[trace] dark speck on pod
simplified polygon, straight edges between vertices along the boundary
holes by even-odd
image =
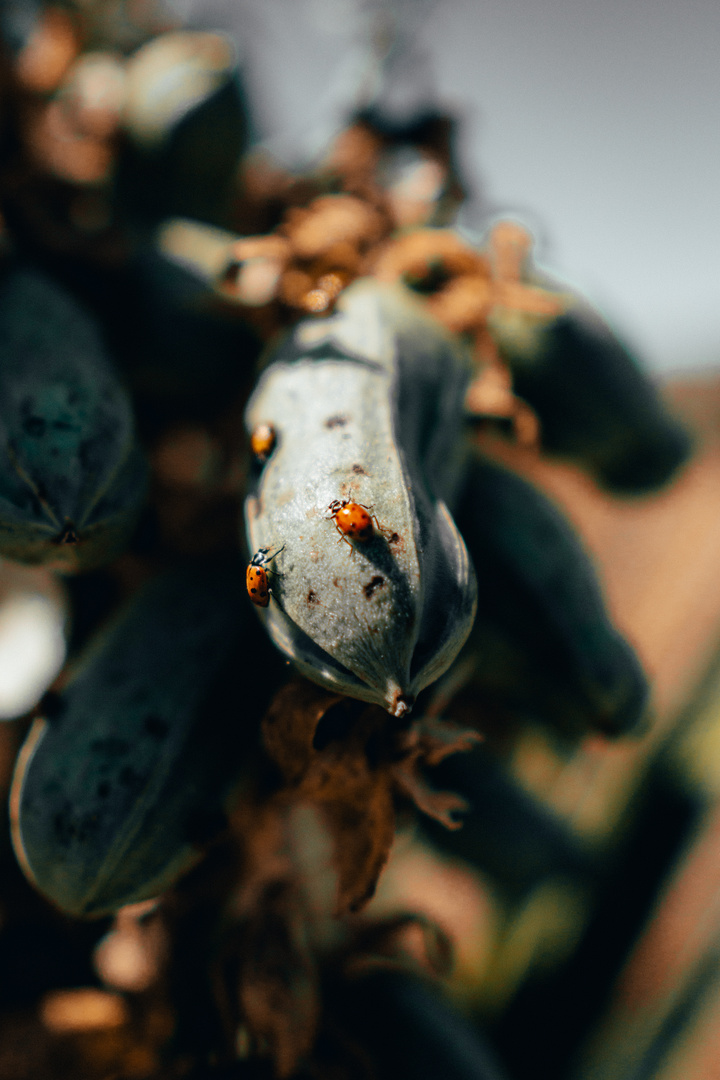
[[[307,604],[318,604],[319,602],[317,595],[312,589],[310,589],[307,596]]]
[[[353,464],[352,468],[352,472],[357,475],[362,475],[366,476],[369,475],[366,471],[361,465],[357,464]]]
[[[46,426],[45,420],[40,417],[30,416],[23,420],[22,425],[23,431],[28,435],[32,437],[40,437],[45,434]]]
[[[325,420],[325,427],[332,430],[337,427],[344,427],[348,422],[347,416],[342,415],[334,415]]]
[[[143,723],[144,729],[151,735],[160,739],[166,735],[169,729],[168,721],[157,715],[151,714],[146,717]]]
[[[385,584],[385,578],[379,575],[376,575],[362,588],[366,598],[370,599],[376,590]]]
[[[119,780],[122,785],[132,790],[138,790],[143,786],[144,780],[142,776],[130,766],[124,766],[119,773]]]

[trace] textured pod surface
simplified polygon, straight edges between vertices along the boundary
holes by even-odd
[[[106,359],[96,328],[89,316],[49,280],[28,270],[8,273],[0,282],[0,555],[19,561],[46,564],[70,571],[104,563],[120,551],[139,513],[146,490],[146,461],[135,439],[131,402]]]
[[[676,470],[686,461],[692,448],[688,434],[667,411],[651,379],[644,374],[628,350],[590,305],[565,292],[559,294],[566,310],[557,318],[497,307],[492,312],[488,326],[502,356],[511,367],[515,392],[530,404],[540,417],[543,448],[549,453],[571,457],[590,470],[605,487],[619,493],[638,494],[650,491],[668,482]],[[554,291],[557,287],[542,278],[532,282]]]
[[[248,656],[255,672],[259,665],[257,647],[264,645],[245,606],[242,568],[234,565],[213,570],[177,570],[154,580],[86,651],[69,683],[45,718],[35,722],[22,753],[13,783],[14,843],[24,868],[40,890],[62,909],[76,915],[99,915],[159,893],[198,857],[196,844],[213,825],[243,766],[242,740],[253,737],[253,688],[263,691],[262,679],[240,688],[241,699],[228,690],[241,680],[224,677]]]
[[[470,468],[463,496],[461,526],[477,570],[479,598],[478,616],[468,647],[475,659],[475,681],[484,696],[502,706],[519,709],[558,728],[570,731],[598,728],[614,735],[631,729],[643,716],[648,696],[647,682],[634,651],[611,623],[594,569],[570,524],[549,499],[521,477],[496,464],[479,460]]]
[[[251,554],[264,547],[277,551],[270,604],[262,616],[274,641],[307,676],[338,691],[382,705],[397,716],[407,710],[416,694],[448,668],[470,631],[475,607],[476,584],[466,549],[446,505],[454,496],[464,456],[459,417],[470,368],[462,348],[401,291],[362,281],[346,291],[333,318],[302,323],[273,357],[247,407],[247,429],[270,423],[276,434],[276,446],[246,503],[246,523]],[[343,542],[328,509],[336,499],[368,506],[376,521],[371,540]]]

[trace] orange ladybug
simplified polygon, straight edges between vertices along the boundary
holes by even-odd
[[[350,544],[350,540],[357,540],[365,544],[373,538],[375,531],[374,522],[379,529],[379,524],[376,517],[371,514],[372,508],[346,500],[334,500],[328,508],[330,516],[333,520],[342,540]]]
[[[270,569],[269,564],[284,548],[284,546],[268,558],[269,548],[261,548],[253,556],[246,572],[246,585],[249,598],[256,606],[267,607],[269,603],[270,593],[268,574],[276,572]]]
[[[260,463],[264,463],[271,455],[275,447],[277,439],[277,435],[275,429],[272,425],[265,423],[259,423],[252,432],[250,443],[252,452]]]

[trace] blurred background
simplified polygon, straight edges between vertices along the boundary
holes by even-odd
[[[228,28],[238,42],[259,134],[281,158],[295,165],[312,159],[344,120],[348,107],[373,89],[373,66],[368,35],[392,20],[397,29],[396,57],[390,59],[393,104],[397,115],[423,101],[444,105],[461,119],[460,158],[472,197],[461,219],[469,228],[478,227],[489,212],[514,213],[529,224],[540,242],[539,258],[596,302],[652,368],[662,373],[720,365],[720,255],[717,193],[720,186],[720,7],[711,0],[690,0],[686,3],[627,4],[619,0],[507,0],[501,4],[475,0],[272,0],[175,0],[173,9],[195,24]]]

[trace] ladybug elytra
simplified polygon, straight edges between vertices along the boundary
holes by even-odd
[[[264,463],[271,455],[275,447],[277,439],[277,434],[274,427],[267,423],[260,423],[254,429],[252,433],[250,443],[252,452],[260,463]]]
[[[268,575],[276,572],[271,570],[269,564],[284,548],[284,546],[268,558],[269,548],[260,548],[253,556],[246,572],[246,585],[249,598],[257,607],[268,607],[270,594]]]
[[[346,500],[334,500],[328,508],[330,516],[333,520],[342,540],[348,543],[352,540],[358,540],[364,544],[373,538],[376,524],[379,530],[377,519],[371,513],[372,507]]]

